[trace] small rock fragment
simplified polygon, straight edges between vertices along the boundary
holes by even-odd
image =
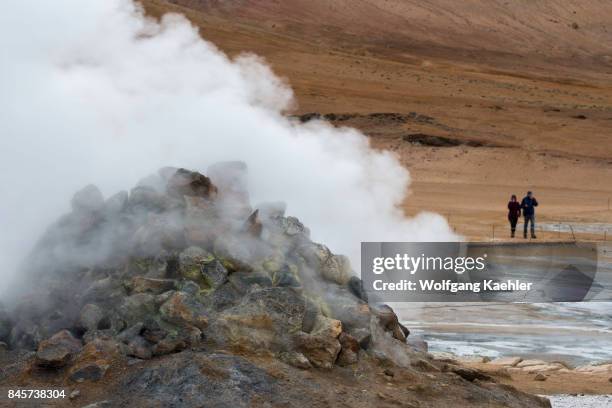
[[[309,361],[302,353],[296,352],[287,352],[285,353],[281,353],[279,357],[284,362],[288,364],[297,368],[303,369],[307,369],[312,368],[312,366]]]

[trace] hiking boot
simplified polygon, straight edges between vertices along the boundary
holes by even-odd
[[[527,234],[524,234],[524,239],[527,239]]]
[[[532,239],[536,239],[537,238],[535,234],[532,234],[531,237]]]
[[[511,238],[514,238],[515,237],[515,233],[513,230],[511,233]]]

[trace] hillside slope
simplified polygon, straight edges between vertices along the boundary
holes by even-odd
[[[233,1],[144,0],[145,9],[154,17],[170,10],[186,14],[201,30],[202,35],[233,56],[244,50],[262,55],[295,91],[298,113],[351,114],[335,124],[358,127],[371,137],[375,146],[396,151],[413,176],[412,195],[405,207],[409,213],[428,208],[451,216],[451,222],[460,232],[475,238],[490,238],[493,222],[505,226],[504,206],[510,194],[535,189],[545,204],[540,210],[540,220],[554,222],[612,222],[612,213],[606,205],[612,191],[609,181],[612,172],[612,3],[601,0],[571,1],[434,0],[276,1],[237,0]],[[446,148],[406,142],[413,134],[453,139],[456,145]],[[378,112],[398,113],[407,119],[399,122],[389,119],[395,116],[369,116]]]

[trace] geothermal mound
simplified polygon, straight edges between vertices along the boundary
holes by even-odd
[[[166,168],[140,182],[129,194],[123,191],[105,200],[96,186],[89,186],[74,194],[71,211],[48,229],[24,264],[18,298],[0,313],[0,385],[31,388],[59,388],[66,391],[65,399],[45,401],[49,404],[77,406],[95,402],[100,406],[152,406],[156,407],[345,405],[352,406],[437,406],[447,403],[470,406],[546,406],[547,401],[493,383],[485,374],[452,364],[435,361],[429,355],[406,342],[409,333],[389,306],[369,303],[346,257],[332,253],[326,246],[311,241],[308,230],[297,218],[286,216],[284,203],[265,203],[252,207],[246,185],[246,166],[238,161],[211,165],[205,175],[184,169]]]

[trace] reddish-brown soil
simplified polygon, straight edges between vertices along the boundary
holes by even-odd
[[[357,113],[390,112],[421,115],[405,122],[359,117],[338,124],[358,127],[370,136],[373,146],[395,150],[412,175],[411,194],[403,205],[409,214],[431,209],[448,216],[453,227],[472,239],[488,239],[508,237],[504,208],[511,193],[521,196],[531,188],[541,203],[538,213],[539,222],[612,222],[608,201],[612,196],[612,17],[612,3],[604,0],[516,2],[500,0],[477,0],[464,3],[450,0],[351,0],[329,2],[317,0],[235,0],[222,2],[209,0],[143,0],[147,12],[156,17],[169,10],[184,13],[201,29],[201,35],[231,55],[251,51],[264,57],[278,74],[285,77],[295,92],[297,104],[294,113]],[[401,138],[414,133],[477,141],[497,147],[436,147],[411,144]],[[539,235],[550,240],[560,238],[555,232]],[[602,233],[587,238],[603,239]]]

